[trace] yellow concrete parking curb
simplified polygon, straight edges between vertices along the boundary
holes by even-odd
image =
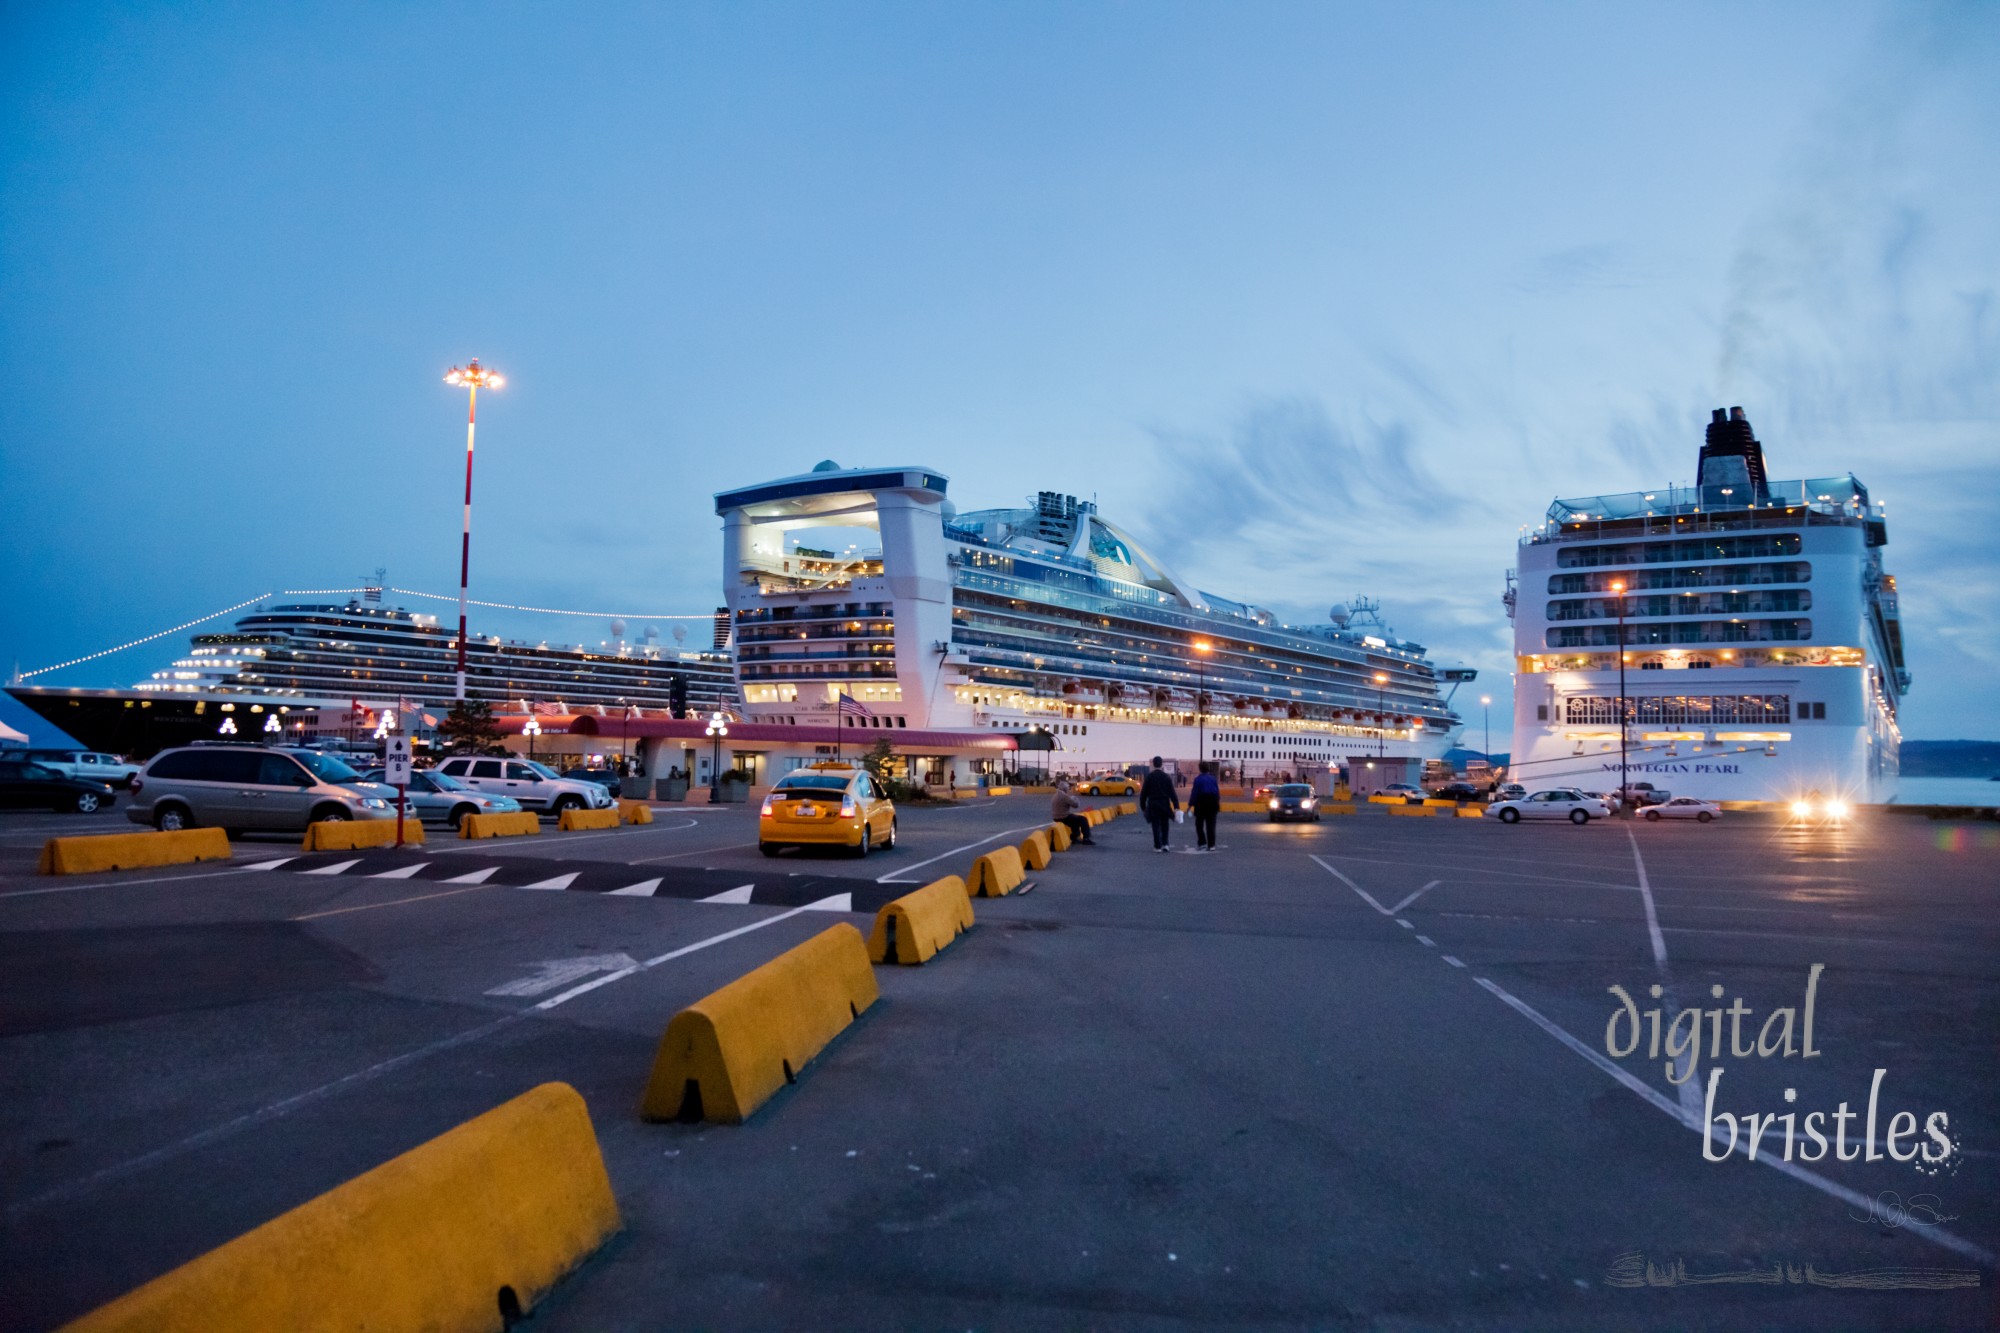
[[[1051,823],[1046,830],[1051,850],[1055,852],[1063,852],[1068,850],[1071,845],[1071,837],[1068,825],[1063,823]]]
[[[1457,806],[1455,817],[1462,818],[1482,818],[1485,814],[1484,807],[1469,804]]]
[[[787,1083],[879,997],[865,942],[853,925],[842,922],[805,941],[674,1015],[661,1040],[640,1110],[646,1121],[690,1119],[739,1124]]]
[[[620,811],[612,808],[592,810],[570,808],[562,811],[558,821],[559,829],[563,831],[598,830],[618,827],[621,822]]]
[[[1406,803],[1389,806],[1388,813],[1393,816],[1414,817],[1431,817],[1437,813],[1435,809],[1428,805],[1410,805]]]
[[[460,823],[460,839],[477,839],[499,837],[540,835],[540,818],[533,810],[507,813],[466,815]]]
[[[1009,786],[990,786],[986,789],[986,793],[990,796],[1002,796],[1010,794],[1013,789]]]
[[[633,825],[652,824],[654,820],[652,808],[647,802],[640,800],[627,800],[621,799],[618,803],[618,813],[623,823]]]
[[[871,962],[913,965],[925,963],[976,923],[964,881],[951,875],[884,905],[877,913],[867,949]]]
[[[1024,882],[1025,871],[1020,849],[1010,846],[1000,848],[977,859],[968,878],[969,889],[978,896],[995,897],[1004,896]]]
[[[37,873],[58,875],[90,873],[230,858],[230,845],[224,831],[218,827],[167,832],[136,832],[119,834],[57,837],[46,840],[38,862]]]
[[[1252,801],[1247,802],[1243,801],[1232,802],[1224,801],[1219,804],[1219,811],[1223,813],[1255,813],[1266,812],[1269,808],[1265,804]]]
[[[1052,860],[1052,852],[1046,830],[1037,830],[1026,837],[1019,845],[1017,849],[1026,869],[1041,870],[1046,869]]]
[[[212,1333],[216,1330],[392,1329],[495,1330],[536,1305],[557,1282],[620,1228],[620,1218],[585,1104],[573,1087],[543,1084],[184,1264],[69,1325],[66,1333]]]
[[[393,818],[385,820],[334,820],[316,821],[308,825],[302,843],[302,851],[343,851],[395,845],[396,839],[396,822]],[[403,823],[405,845],[424,843],[424,832],[419,820],[406,816]]]

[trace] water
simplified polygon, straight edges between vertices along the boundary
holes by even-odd
[[[1973,778],[1903,777],[1897,780],[1895,794],[1891,800],[1893,804],[2000,807],[2000,782]]]

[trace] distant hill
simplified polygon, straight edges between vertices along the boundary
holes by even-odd
[[[1901,775],[1911,777],[1989,778],[2000,774],[2000,742],[1963,740],[1929,741],[1904,740],[1900,748]]]

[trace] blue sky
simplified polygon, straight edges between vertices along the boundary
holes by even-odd
[[[378,564],[405,588],[455,586],[463,401],[438,376],[475,354],[512,378],[482,413],[474,552],[475,597],[610,611],[704,612],[719,600],[715,490],[813,465],[921,461],[948,471],[962,508],[1004,504],[1041,487],[1088,494],[1199,585],[1305,620],[1360,592],[1381,598],[1392,625],[1505,692],[1510,632],[1498,599],[1516,536],[1553,498],[1686,480],[1711,406],[1745,405],[1781,478],[1857,472],[1887,504],[1915,677],[1906,736],[2000,738],[2000,546],[1990,512],[2000,488],[2000,9],[1992,5],[1146,4],[519,6],[10,5],[0,12],[0,484],[6,510],[0,667],[39,668],[177,624],[272,588],[347,586]],[[179,637],[42,680],[120,685],[164,665]]]

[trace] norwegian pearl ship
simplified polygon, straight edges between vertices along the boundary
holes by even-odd
[[[1047,737],[1065,767],[1107,767],[1163,756],[1191,764],[1199,747],[1237,771],[1324,768],[1362,753],[1439,758],[1460,728],[1423,649],[1339,608],[1327,625],[1290,627],[1256,606],[1202,592],[1183,582],[1087,501],[1043,491],[1032,506],[958,513],[946,497],[947,477],[924,467],[845,469],[828,461],[807,474],[719,493],[715,503],[724,528],[724,589],[733,624],[736,671],[748,719],[786,724],[823,723],[846,695],[888,727],[1001,730]]]
[[[1557,500],[1519,546],[1518,585],[1507,590],[1517,655],[1512,769],[1518,782],[1615,789],[1623,740],[1633,780],[1702,798],[1787,801],[1812,793],[1866,803],[1888,799],[1898,772],[1898,704],[1909,687],[1894,578],[1881,563],[1887,533],[1881,508],[1855,477],[1770,481],[1763,450],[1741,408],[1713,411],[1692,487]]]

